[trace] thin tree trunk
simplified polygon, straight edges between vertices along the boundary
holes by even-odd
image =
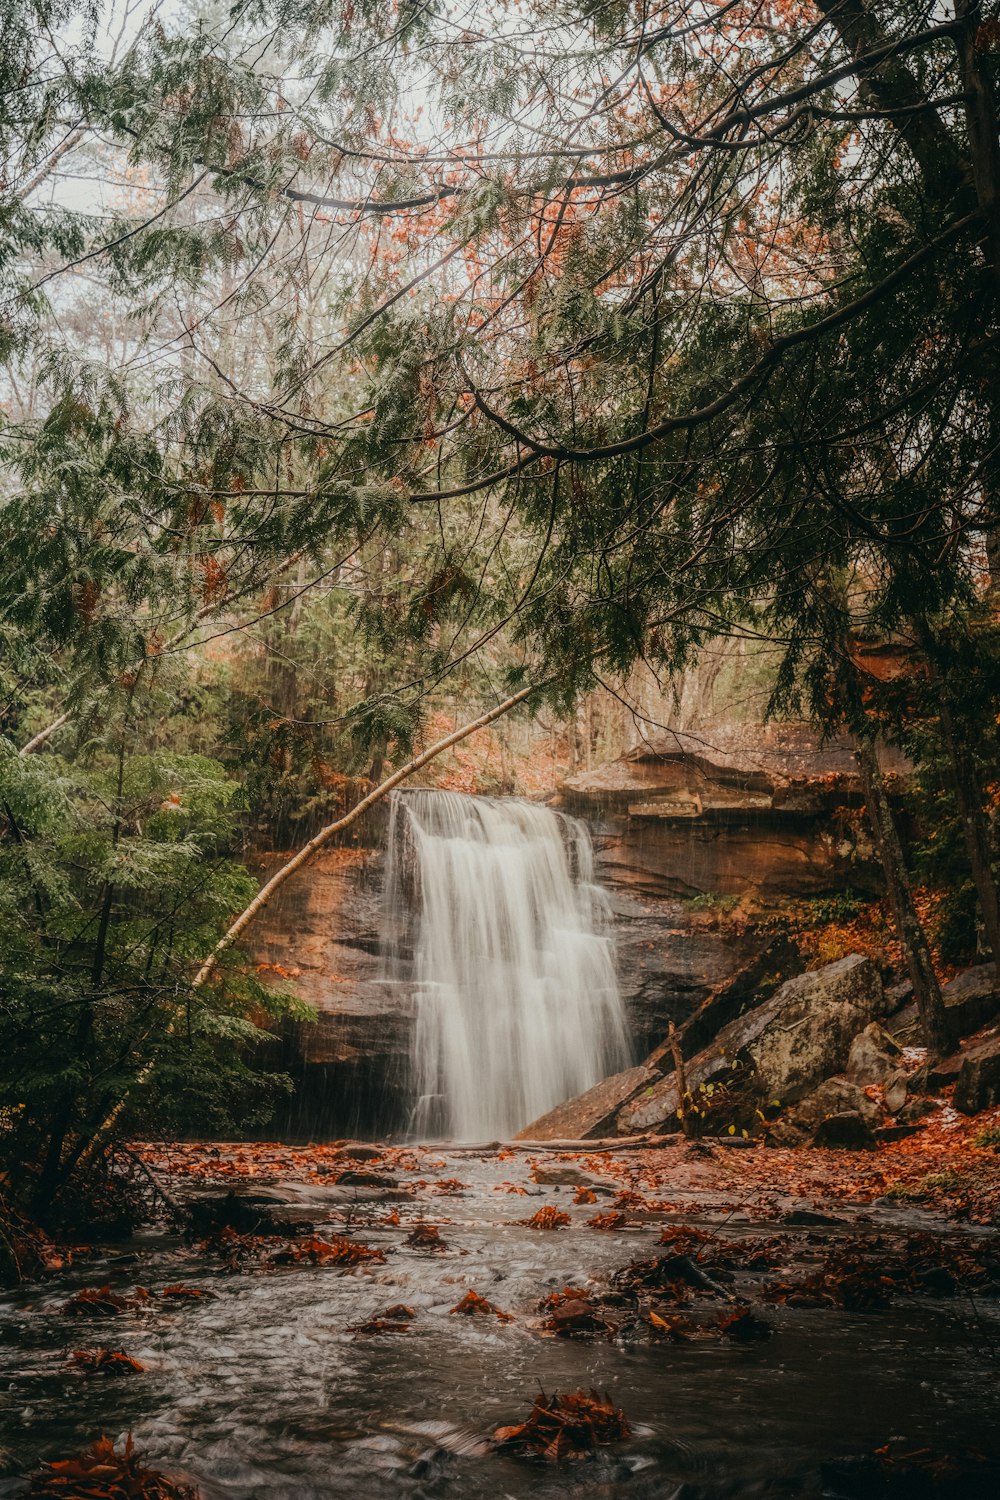
[[[88,993],[81,998],[75,1037],[75,1053],[78,1061],[82,1060],[90,1050],[93,1037],[95,1005],[103,980],[107,946],[116,891],[113,879],[104,885]],[[63,1151],[68,1138],[78,1091],[75,1086],[68,1090],[57,1114],[37,1192],[37,1202],[40,1210],[50,1204],[72,1172],[78,1153],[72,1152],[67,1163],[63,1163]],[[123,739],[119,745],[114,827],[112,833],[112,847],[117,852],[121,834],[121,814],[124,779],[125,750]]]
[[[897,933],[902,945],[921,1021],[925,1041],[931,1054],[940,1055],[948,1046],[945,1009],[925,934],[914,906],[897,826],[873,743],[859,738],[855,751],[874,840],[882,866]]]
[[[29,755],[36,751],[60,728],[66,723],[70,716],[69,712],[64,712],[46,726],[22,747],[19,753],[22,757]]]
[[[681,1131],[686,1138],[692,1136],[692,1107],[693,1101],[688,1089],[685,1064],[679,1034],[672,1019],[669,1023],[667,1044],[671,1054],[676,1074],[678,1095],[680,1103],[679,1108]]]
[[[923,651],[936,692],[941,733],[951,765],[954,793],[969,865],[977,893],[985,932],[994,963],[1000,965],[1000,894],[993,874],[991,840],[984,808],[985,796],[968,743],[955,719],[949,694],[948,668],[941,669],[938,664],[940,656],[932,630],[924,617],[917,615],[911,619],[911,626]]]
[[[257,895],[231,925],[199,969],[192,982],[193,990],[202,987],[211,976],[220,957],[235,944],[246,928],[286,882],[337,834],[352,825],[369,809],[399,785],[446,750],[503,716],[537,690],[536,684],[517,692],[475,720],[465,724],[414,757],[379,785],[343,817],[322,829],[271,877]],[[126,1103],[127,1093],[121,1096],[95,1131],[78,1156],[76,1164],[87,1163],[117,1121]],[[130,1087],[143,1084],[154,1072],[155,1064],[151,1059],[139,1072]],[[177,1016],[168,1026],[166,1035],[172,1034],[177,1020]]]
[[[940,720],[952,767],[956,800],[969,863],[979,902],[985,932],[994,964],[1000,965],[1000,897],[992,868],[990,836],[972,755],[955,722],[946,698],[942,696],[939,709]]]
[[[965,118],[974,187],[987,229],[985,250],[994,285],[994,296],[1000,295],[1000,138],[998,134],[997,106],[989,49],[979,45],[979,30],[983,21],[983,0],[957,0],[956,17],[962,22],[957,41],[964,93]]]

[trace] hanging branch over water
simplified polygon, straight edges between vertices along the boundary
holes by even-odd
[[[193,982],[193,988],[198,989],[208,980],[220,956],[233,946],[250,922],[271,900],[279,888],[337,834],[353,824],[369,809],[405,780],[446,750],[500,718],[536,691],[534,684],[514,694],[475,720],[462,726],[415,756],[375,788],[343,817],[323,828],[271,877],[254,899],[230,926],[199,970]]]

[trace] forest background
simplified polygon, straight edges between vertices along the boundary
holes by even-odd
[[[423,776],[467,789],[535,794],[654,733],[714,716],[798,715],[854,740],[890,912],[932,1049],[941,1042],[941,962],[1000,953],[997,883],[998,721],[1000,153],[996,97],[1000,20],[983,4],[818,0],[472,4],[271,3],[167,7],[8,0],[0,56],[2,458],[0,618],[0,1123],[10,1191],[50,1216],[123,1129],[230,1129],[261,1117],[286,1083],[266,1065],[270,1022],[283,1005],[240,957],[233,920],[261,901],[244,855],[324,837],[423,756]],[[905,833],[875,752],[881,738],[917,763]],[[886,683],[866,669],[871,642],[897,645],[907,668]],[[485,718],[491,723],[439,762],[427,749]]]

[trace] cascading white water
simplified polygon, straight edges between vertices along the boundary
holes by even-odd
[[[537,1117],[627,1064],[629,1050],[623,1009],[614,968],[607,897],[594,883],[591,840],[584,824],[522,800],[473,797],[450,792],[413,790],[394,795],[390,821],[387,896],[391,911],[410,910],[412,961],[406,965],[415,987],[417,1014],[412,1059],[416,1103],[410,1127],[416,1137],[473,1141],[508,1138]]]

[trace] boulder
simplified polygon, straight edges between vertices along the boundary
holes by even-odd
[[[834,1077],[826,1080],[802,1100],[792,1112],[792,1121],[813,1130],[826,1118],[847,1113],[857,1113],[870,1125],[881,1117],[879,1105],[867,1096],[859,1085],[843,1077]]]
[[[932,1098],[908,1095],[907,1099],[900,1110],[896,1112],[897,1120],[900,1125],[916,1124],[942,1108],[940,1102]]]
[[[515,1138],[533,1141],[597,1139],[615,1134],[615,1118],[625,1103],[660,1080],[663,1076],[659,1070],[645,1066],[637,1066],[607,1077],[582,1094],[562,1103],[523,1129]]]
[[[813,1136],[813,1146],[835,1149],[874,1149],[876,1145],[875,1136],[869,1124],[859,1112],[848,1111],[830,1116],[820,1122]]]
[[[967,1049],[965,1053],[955,1086],[953,1101],[955,1108],[966,1114],[973,1114],[1000,1104],[1000,1031]]]
[[[583,1094],[565,1102],[519,1131],[518,1140],[596,1139],[615,1133],[615,1118],[628,1102],[647,1092],[673,1067],[669,1044],[663,1041],[646,1059],[645,1063],[604,1079]],[[684,1056],[691,1059],[707,1046],[726,1024],[735,1020],[751,1005],[774,994],[781,972],[800,965],[795,948],[785,937],[774,937],[757,949],[739,968],[714,987],[690,1017],[678,1029],[678,1041]]]
[[[885,1081],[884,1089],[884,1100],[887,1111],[892,1115],[897,1115],[907,1101],[908,1089],[907,1075],[901,1071]]]
[[[885,998],[877,968],[868,958],[854,955],[787,981],[765,1004],[745,1013],[720,1032],[713,1042],[686,1065],[688,1088],[692,1089],[742,1065],[754,1071],[758,1095],[785,1103],[796,1101],[846,1065],[852,1039],[866,1024],[884,1014]],[[617,1115],[618,1130],[624,1134],[676,1127],[679,1092],[675,1073],[646,1085]]]
[[[852,1040],[860,1028],[884,1014],[886,1001],[876,964],[861,955],[853,955],[787,981],[762,1010],[764,1022],[746,1047],[762,1091],[783,1103],[800,1099],[821,1081],[841,1072],[847,1062]]]
[[[773,995],[782,981],[803,967],[796,946],[783,934],[772,938],[735,973],[713,989],[697,1009],[679,1029],[679,1041],[683,1058],[691,1058],[710,1044],[720,1031],[752,1006],[759,1005]],[[647,1059],[647,1066],[671,1066],[669,1044],[663,1042]]]
[[[971,1035],[1000,1015],[1000,984],[994,964],[977,965],[961,973],[942,988],[946,1030],[952,1045]],[[893,1016],[890,1026],[893,1036],[904,1045],[923,1043],[922,1032],[916,1006],[911,999]]]
[[[942,987],[942,996],[946,1009],[948,1030],[954,1040],[971,1035],[1000,1014],[1000,978],[995,964],[982,964],[966,970]]]
[[[846,1075],[851,1081],[863,1085],[879,1083],[887,1084],[899,1075],[902,1050],[889,1034],[876,1022],[872,1022],[852,1040],[847,1062]]]

